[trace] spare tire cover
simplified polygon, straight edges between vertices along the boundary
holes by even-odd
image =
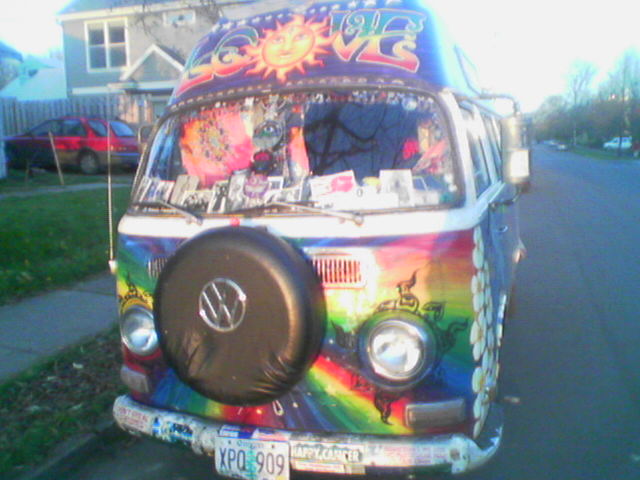
[[[155,321],[163,352],[181,380],[198,392],[216,401],[232,405],[254,405],[266,403],[282,395],[298,382],[318,353],[324,335],[325,311],[322,289],[311,265],[288,243],[264,231],[246,227],[227,227],[201,234],[186,242],[168,261],[159,278],[154,300]]]

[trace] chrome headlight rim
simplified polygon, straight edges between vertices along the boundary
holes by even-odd
[[[360,333],[359,340],[359,353],[365,376],[375,383],[390,389],[405,389],[413,386],[431,372],[436,358],[436,350],[437,346],[435,337],[428,324],[420,317],[409,312],[399,311],[386,311],[376,315],[367,321]],[[407,332],[408,336],[415,338],[420,349],[420,357],[413,367],[404,373],[391,373],[385,370],[384,366],[377,362],[372,350],[376,336],[387,328],[399,328]]]
[[[121,315],[119,324],[121,340],[127,349],[136,355],[145,356],[149,356],[156,352],[159,346],[159,338],[155,326],[154,314],[146,308],[137,305],[128,309]],[[132,338],[135,332],[139,334],[146,335],[146,339],[134,341]],[[138,322],[137,326],[132,322]]]

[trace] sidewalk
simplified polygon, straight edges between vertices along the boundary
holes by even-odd
[[[0,382],[4,381],[41,360],[73,344],[107,329],[117,321],[117,307],[114,277],[108,273],[104,273],[72,286],[22,300],[16,304],[0,306]]]

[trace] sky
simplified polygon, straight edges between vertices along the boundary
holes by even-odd
[[[632,0],[609,0],[605,2],[594,2],[570,0],[538,0],[526,2],[519,0],[432,0],[427,2],[437,10],[453,35],[477,66],[483,82],[493,90],[511,94],[518,97],[525,112],[535,110],[547,96],[565,93],[569,71],[573,62],[579,60],[593,63],[599,71],[599,79],[605,78],[625,50],[633,47],[640,50],[640,3]],[[54,15],[67,4],[70,0],[0,0],[0,4],[7,4],[0,15],[0,39],[24,54],[45,55],[51,48],[61,48],[62,34]]]

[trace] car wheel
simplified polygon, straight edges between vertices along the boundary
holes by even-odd
[[[6,159],[8,168],[17,169],[25,169],[25,162],[19,158],[15,151],[11,148],[7,148],[5,152],[6,154]]]
[[[325,329],[325,308],[321,285],[311,265],[287,242],[262,230],[245,227],[226,227],[198,235],[184,244],[168,261],[159,278],[154,298],[154,316],[161,347],[168,362],[182,381],[204,396],[224,404],[235,405],[257,405],[267,403],[288,392],[303,376],[319,352]]]
[[[97,156],[93,153],[86,152],[80,155],[78,162],[81,172],[87,175],[97,174],[99,171],[99,162]]]

